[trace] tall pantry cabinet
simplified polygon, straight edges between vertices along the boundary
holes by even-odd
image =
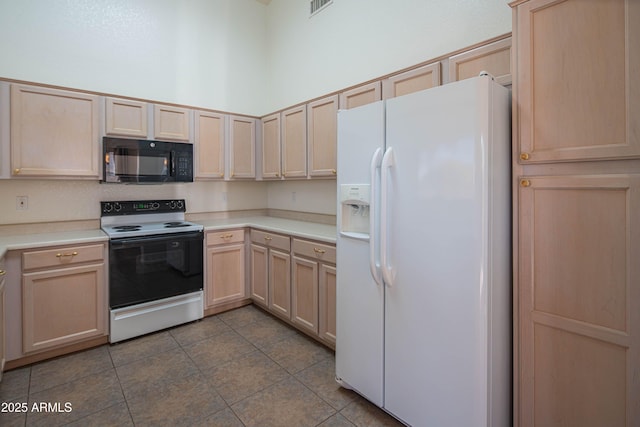
[[[640,426],[640,77],[640,2],[633,0],[520,0],[509,3],[513,9],[514,57],[513,61],[514,289],[514,424],[518,426]]]

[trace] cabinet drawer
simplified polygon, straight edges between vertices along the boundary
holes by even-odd
[[[83,246],[50,248],[44,250],[24,252],[22,258],[23,270],[35,269],[39,268],[63,266],[93,261],[104,261],[104,246],[101,244]]]
[[[289,237],[277,234],[255,230],[251,230],[251,241],[255,243],[282,250],[289,252],[290,250],[290,241]]]
[[[293,239],[293,252],[297,254],[316,259],[326,262],[336,264],[336,251],[335,246],[299,239]]]
[[[244,243],[244,230],[240,229],[236,229],[234,230],[228,230],[211,232],[207,232],[206,237],[206,242],[207,246],[211,246],[223,244],[236,243]]]

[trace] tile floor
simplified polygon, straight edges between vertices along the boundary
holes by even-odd
[[[4,411],[26,402],[27,413],[0,412],[0,426],[234,426],[286,427],[317,426],[401,426],[398,422],[353,392],[340,388],[334,381],[334,353],[254,306],[248,306],[192,323],[113,345],[107,345],[6,372],[0,385],[0,401]],[[34,411],[33,406],[42,402],[53,407],[59,402],[61,412]],[[67,401],[71,410],[64,412]]]

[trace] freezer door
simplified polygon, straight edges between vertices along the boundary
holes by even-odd
[[[490,112],[489,77],[459,82],[389,100],[386,109],[386,141],[393,154],[387,185],[387,248],[388,277],[392,278],[386,286],[385,305],[385,409],[410,425],[459,426],[500,426],[502,422],[489,423],[489,294],[495,284],[489,282],[493,267],[488,264],[489,231],[489,216],[496,207],[490,205],[489,177],[493,172],[505,178],[501,203],[498,208],[503,210],[502,237],[509,234],[508,208],[509,181],[504,172],[509,166],[509,139],[494,140],[489,123]],[[495,158],[491,144],[501,144],[501,155]],[[509,259],[506,255],[501,268],[509,270]],[[508,125],[508,109],[502,120]],[[507,380],[510,368],[507,364],[504,368]]]
[[[337,291],[336,376],[341,384],[356,391],[378,406],[383,406],[383,343],[384,289],[373,279],[370,269],[370,240],[366,238],[353,238],[341,233],[342,211],[339,207],[337,215],[338,233],[336,245],[337,257]],[[338,111],[338,189],[337,194],[340,199],[340,185],[345,184],[371,184],[370,169],[371,159],[377,149],[384,147],[384,103],[379,102],[354,109]],[[372,202],[368,215],[373,215],[378,197],[374,184],[370,197]]]

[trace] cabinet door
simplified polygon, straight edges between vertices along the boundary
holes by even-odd
[[[104,264],[48,270],[23,274],[23,306],[23,352],[28,353],[78,341],[87,338],[100,336],[106,334],[105,317],[106,312]]]
[[[382,98],[381,82],[377,81],[375,82],[360,86],[341,93],[340,96],[340,109],[349,109],[354,108],[381,100]]]
[[[5,272],[2,268],[2,264],[0,264],[0,381],[2,378],[2,373],[4,369],[6,357],[6,350],[5,338],[6,334],[5,319],[5,277],[4,279]]]
[[[307,104],[308,144],[309,157],[308,166],[309,176],[314,177],[329,176],[333,178],[336,174],[337,123],[338,96],[336,95]]]
[[[383,98],[386,99],[404,95],[441,85],[441,81],[440,62],[431,64],[403,73],[390,77],[383,81]]]
[[[98,179],[100,154],[99,149],[99,98],[94,95],[22,85],[11,85],[11,135],[10,142],[12,176],[68,177],[73,178],[93,178]]]
[[[281,175],[281,154],[280,131],[280,114],[278,113],[262,119],[262,177],[265,179],[280,179]]]
[[[224,178],[225,168],[225,115],[215,113],[196,111],[195,142],[195,150],[197,154],[196,171],[196,179],[220,179]]]
[[[573,0],[532,0],[516,6],[514,23],[517,31],[514,83],[514,123],[520,158],[523,163],[615,158],[640,156],[640,78],[640,24],[640,2],[632,0],[591,1]]]
[[[282,112],[282,132],[281,136],[283,155],[282,164],[284,178],[298,178],[307,176],[307,136],[306,113],[306,106],[305,105]]]
[[[234,179],[241,178],[255,178],[255,119],[236,116],[231,116],[229,125],[230,151],[230,178]]]
[[[250,250],[251,252],[251,281],[250,285],[251,291],[251,297],[253,302],[268,308],[268,282],[269,278],[268,273],[268,249],[262,246],[251,244]]]
[[[319,271],[319,334],[320,338],[335,346],[336,340],[336,267],[325,264],[320,264]]]
[[[147,129],[147,103],[143,102],[106,97],[105,102],[105,108],[106,112],[105,119],[105,131],[107,135],[122,136],[130,136],[142,138],[147,138],[148,134]]]
[[[297,326],[315,334],[318,334],[318,262],[305,259],[297,256],[293,256],[292,300],[292,314],[291,319]]]
[[[510,85],[512,81],[511,72],[511,36],[509,38],[476,48],[449,58],[449,80],[453,82],[477,76],[483,71],[489,72],[495,78],[497,82],[503,85]]]
[[[636,426],[640,421],[640,378],[637,374],[640,357],[640,262],[640,240],[636,238],[640,225],[640,178],[636,175],[577,176],[521,178],[519,194],[518,276],[519,350],[519,426]]]
[[[190,110],[183,108],[176,107],[158,104],[154,104],[154,139],[162,139],[175,141],[190,142]]]
[[[291,292],[290,267],[291,258],[290,254],[271,249],[268,253],[269,264],[268,268],[269,272],[269,309],[274,313],[288,319],[290,318]]]
[[[245,298],[245,246],[243,244],[221,245],[207,248],[207,270],[206,293],[206,302],[207,308]]]

